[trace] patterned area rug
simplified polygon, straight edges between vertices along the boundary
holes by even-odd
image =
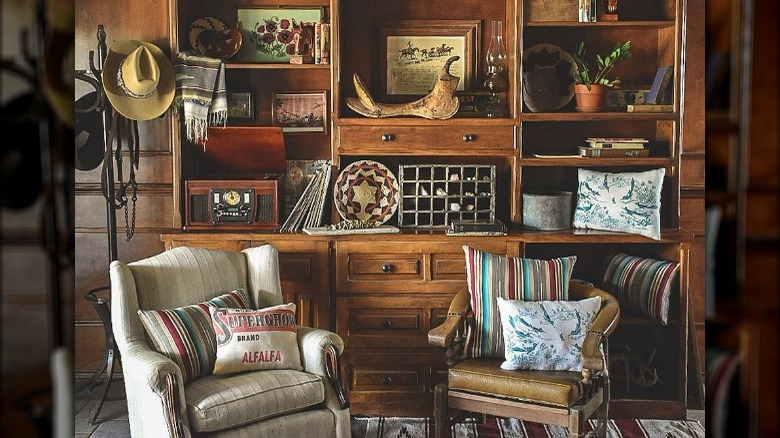
[[[568,430],[562,427],[502,418],[489,418],[483,425],[470,420],[452,426],[452,438],[568,438]],[[705,430],[699,422],[694,420],[680,421],[616,419],[609,422],[607,437],[615,438],[705,438]],[[352,422],[352,438],[427,438],[433,435],[433,419],[424,418],[381,417],[353,417]],[[595,420],[589,420],[586,431],[592,430],[595,425]]]

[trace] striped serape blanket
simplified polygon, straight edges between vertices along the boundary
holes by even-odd
[[[205,145],[208,138],[208,126],[225,125],[227,120],[227,104],[225,80],[225,68],[222,60],[198,55],[193,51],[183,51],[176,56],[174,67],[176,78],[176,95],[174,101],[174,113],[183,112],[187,139],[193,143]]]

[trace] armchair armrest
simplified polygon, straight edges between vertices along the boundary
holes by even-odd
[[[152,349],[145,343],[141,341],[133,341],[126,344],[126,351],[121,351],[123,372],[128,401],[142,407],[142,418],[137,418],[134,422],[138,432],[155,434],[160,436],[189,437],[189,423],[183,409],[184,404],[183,381],[180,368],[171,359]]]
[[[340,358],[344,348],[343,339],[337,334],[326,330],[303,326],[297,326],[297,332],[302,364],[306,372],[319,375],[328,381],[333,392],[326,394],[326,403],[330,404],[329,399],[335,399],[339,409],[347,409],[350,403],[342,381],[340,362]]]
[[[470,309],[470,296],[468,290],[462,290],[452,300],[448,311],[446,320],[441,325],[430,330],[428,334],[428,343],[435,346],[446,347],[450,345],[454,336]]]
[[[608,293],[589,284],[585,283],[572,282],[570,285],[570,295],[584,298],[588,298],[598,296],[601,298],[601,308],[585,338],[582,349],[582,355],[583,367],[595,370],[600,370],[604,369],[604,359],[600,347],[602,343],[617,327],[620,316],[620,310],[619,305],[615,297]]]
[[[165,385],[165,375],[169,374],[182,378],[180,369],[171,359],[156,351],[148,347],[145,343],[136,341],[129,344],[126,352],[122,352],[123,376],[132,380],[137,384],[142,383],[151,388],[156,392],[163,392]]]

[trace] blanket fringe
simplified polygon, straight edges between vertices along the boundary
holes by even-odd
[[[200,119],[193,117],[185,117],[185,124],[186,136],[189,141],[195,144],[202,144],[205,152],[205,145],[208,139],[208,121],[204,119]]]
[[[223,110],[209,114],[209,126],[215,126],[220,125],[225,126],[226,124],[228,115],[227,110]]]

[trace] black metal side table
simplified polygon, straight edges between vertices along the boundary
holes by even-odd
[[[120,355],[116,345],[112,327],[109,302],[108,297],[97,296],[111,290],[110,287],[106,286],[93,289],[87,292],[85,296],[97,313],[103,325],[105,336],[105,353],[100,364],[92,376],[83,384],[76,389],[77,393],[85,390],[92,391],[97,385],[102,385],[102,394],[99,402],[95,407],[90,417],[90,424],[93,425],[97,424],[97,418],[105,402],[112,399],[106,398],[111,386],[116,363],[120,360]]]

